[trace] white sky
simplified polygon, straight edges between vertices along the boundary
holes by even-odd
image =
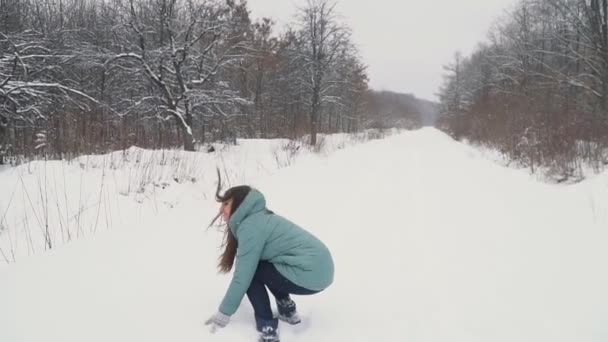
[[[414,94],[420,98],[435,100],[442,79],[443,65],[450,63],[455,52],[459,51],[466,55],[473,51],[478,43],[485,40],[490,27],[508,9],[518,2],[514,0],[448,0],[436,1],[414,0],[338,0],[337,10],[343,17],[344,21],[353,31],[353,38],[368,69],[371,87],[378,90],[389,90]],[[306,0],[247,0],[252,14],[252,18],[271,17],[280,25],[292,22],[296,8],[306,5]]]

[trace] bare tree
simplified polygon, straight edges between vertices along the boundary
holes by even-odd
[[[109,68],[122,60],[129,60],[120,66],[132,71],[136,70],[150,82],[154,93],[149,95],[137,94],[137,99],[124,99],[134,104],[127,111],[141,110],[141,106],[153,105],[157,106],[175,120],[182,133],[184,150],[194,150],[195,139],[192,129],[194,115],[215,115],[228,116],[234,113],[238,104],[247,103],[227,83],[216,79],[217,75],[228,65],[243,57],[243,54],[233,54],[243,42],[237,37],[230,36],[229,8],[213,3],[198,3],[175,0],[151,0],[147,2],[132,0],[128,0],[128,14],[123,19],[123,26],[129,30],[125,34],[124,49],[128,51],[117,54],[108,59],[106,64]]]
[[[10,16],[9,22],[4,22],[0,31],[0,120],[1,132],[6,142],[8,134],[14,136],[17,126],[25,140],[33,139],[35,135],[41,136],[46,133],[32,131],[37,127],[45,127],[53,110],[61,106],[79,108],[87,111],[91,104],[99,102],[75,85],[62,71],[67,63],[74,63],[80,52],[67,49],[57,38],[63,33],[60,29],[51,34],[27,28],[33,24],[32,19],[36,19],[36,5],[26,2],[3,2],[1,10],[3,17],[7,13],[20,14],[17,18]],[[45,17],[47,23],[53,19],[60,21],[58,17]],[[18,7],[10,9],[10,3]]]
[[[347,27],[339,23],[335,11],[336,4],[326,0],[309,0],[307,7],[300,9],[298,17],[300,46],[296,58],[301,64],[302,69],[298,79],[303,91],[307,96],[307,105],[310,109],[310,124],[311,144],[315,146],[317,132],[323,104],[331,99],[329,94],[333,88],[337,86],[335,79],[331,79],[330,72],[335,67],[335,63],[340,52],[349,42],[350,32]]]

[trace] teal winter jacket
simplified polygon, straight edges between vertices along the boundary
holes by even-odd
[[[238,242],[234,274],[219,310],[226,315],[231,315],[235,313],[248,289],[256,271],[259,261],[264,260],[273,264],[280,274],[298,286],[311,290],[319,291],[325,289],[333,282],[334,272],[334,264],[328,248],[318,239],[310,233],[286,219],[269,211],[266,207],[266,202],[262,193],[253,188],[230,218],[228,225]]]

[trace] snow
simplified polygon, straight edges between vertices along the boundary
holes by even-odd
[[[270,208],[309,229],[329,245],[336,262],[335,284],[319,295],[295,297],[304,322],[299,326],[280,326],[282,341],[557,341],[608,341],[608,173],[572,186],[541,183],[522,170],[509,169],[489,160],[479,150],[456,142],[435,129],[427,128],[360,144],[345,135],[328,137],[323,154],[302,149],[292,156],[285,140],[241,140],[239,146],[222,148],[216,153],[154,152],[135,149],[104,156],[92,156],[69,162],[41,162],[0,170],[0,221],[6,227],[0,235],[0,245],[6,254],[15,255],[16,262],[0,265],[0,342],[145,341],[255,341],[252,309],[246,299],[227,327],[212,335],[202,323],[216,311],[231,276],[218,276],[215,268],[221,236],[216,228],[206,228],[218,208],[212,197],[217,165],[233,184],[250,183],[265,193]],[[46,252],[39,222],[48,221],[54,247]]]

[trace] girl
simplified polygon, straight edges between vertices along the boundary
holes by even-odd
[[[220,273],[228,273],[235,263],[234,275],[217,313],[204,323],[210,325],[212,332],[227,325],[231,317],[236,311],[246,293],[255,311],[256,328],[260,333],[260,342],[279,342],[277,327],[279,319],[289,324],[298,324],[300,319],[296,311],[296,305],[289,294],[308,295],[317,293],[325,289],[333,282],[334,266],[330,252],[320,240],[297,225],[267,209],[265,199],[262,193],[248,186],[238,186],[228,189],[221,197],[218,184],[217,201],[221,203],[220,212],[214,221],[221,215],[228,228],[225,232],[224,249],[219,262]],[[275,296],[279,317],[274,317],[266,288]]]

